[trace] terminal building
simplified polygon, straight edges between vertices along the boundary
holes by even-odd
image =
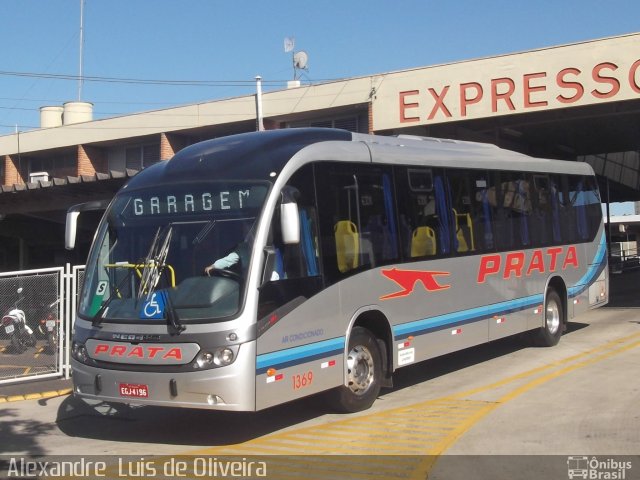
[[[262,120],[265,130],[313,126],[341,128],[357,132],[387,135],[408,134],[491,143],[534,156],[588,162],[598,174],[603,202],[640,201],[640,33],[492,57],[371,75],[312,85],[291,84],[287,89],[262,93]],[[84,262],[98,219],[97,215],[83,215],[78,247],[74,252],[64,251],[64,223],[67,207],[86,201],[109,199],[132,176],[145,167],[170,158],[179,150],[198,141],[255,130],[258,123],[255,94],[93,121],[91,103],[79,102],[41,107],[41,128],[0,137],[0,272]],[[616,228],[616,234],[624,233],[627,243],[629,230]]]

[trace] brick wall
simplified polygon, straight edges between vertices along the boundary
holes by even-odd
[[[24,178],[20,174],[18,168],[18,160],[13,156],[5,155],[3,159],[4,165],[4,172],[3,185],[8,186],[15,184],[25,184]]]
[[[178,135],[167,133],[161,133],[160,140],[160,160],[168,160],[173,157],[176,153],[182,149],[187,145],[187,141],[185,138]]]
[[[372,102],[368,102],[368,131],[369,135],[374,133],[373,128],[373,113]]]
[[[107,173],[108,167],[107,155],[101,148],[83,145],[79,145],[78,149],[77,176],[86,175],[93,176],[96,172]]]

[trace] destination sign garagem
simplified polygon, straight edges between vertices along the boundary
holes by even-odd
[[[189,189],[178,189],[174,192],[158,193],[147,192],[131,196],[123,213],[127,218],[161,215],[173,215],[240,210],[260,206],[268,191],[266,186],[247,185],[217,190],[215,188],[203,189],[199,186]]]

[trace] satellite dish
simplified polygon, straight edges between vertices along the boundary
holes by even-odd
[[[289,52],[294,50],[295,44],[295,38],[293,37],[286,37],[284,40],[284,49],[285,53]]]
[[[300,51],[295,53],[293,58],[294,66],[297,69],[303,69],[303,70],[307,68],[308,58],[308,54],[304,51]]]

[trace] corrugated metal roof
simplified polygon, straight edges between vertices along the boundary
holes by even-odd
[[[75,204],[88,201],[110,199],[127,180],[137,174],[139,170],[127,169],[123,171],[111,171],[107,173],[97,173],[93,175],[69,176],[61,178],[53,178],[47,181],[38,180],[38,181],[0,187],[0,214],[24,214],[57,210],[64,210]]]
[[[96,173],[93,175],[69,176],[62,178],[53,178],[48,181],[39,180],[35,182],[29,182],[22,184],[4,185],[0,187],[0,193],[11,193],[35,190],[54,187],[59,187],[69,185],[94,182],[105,180],[120,179],[127,179],[133,177],[139,170],[127,169],[124,171],[111,171],[108,173]]]

